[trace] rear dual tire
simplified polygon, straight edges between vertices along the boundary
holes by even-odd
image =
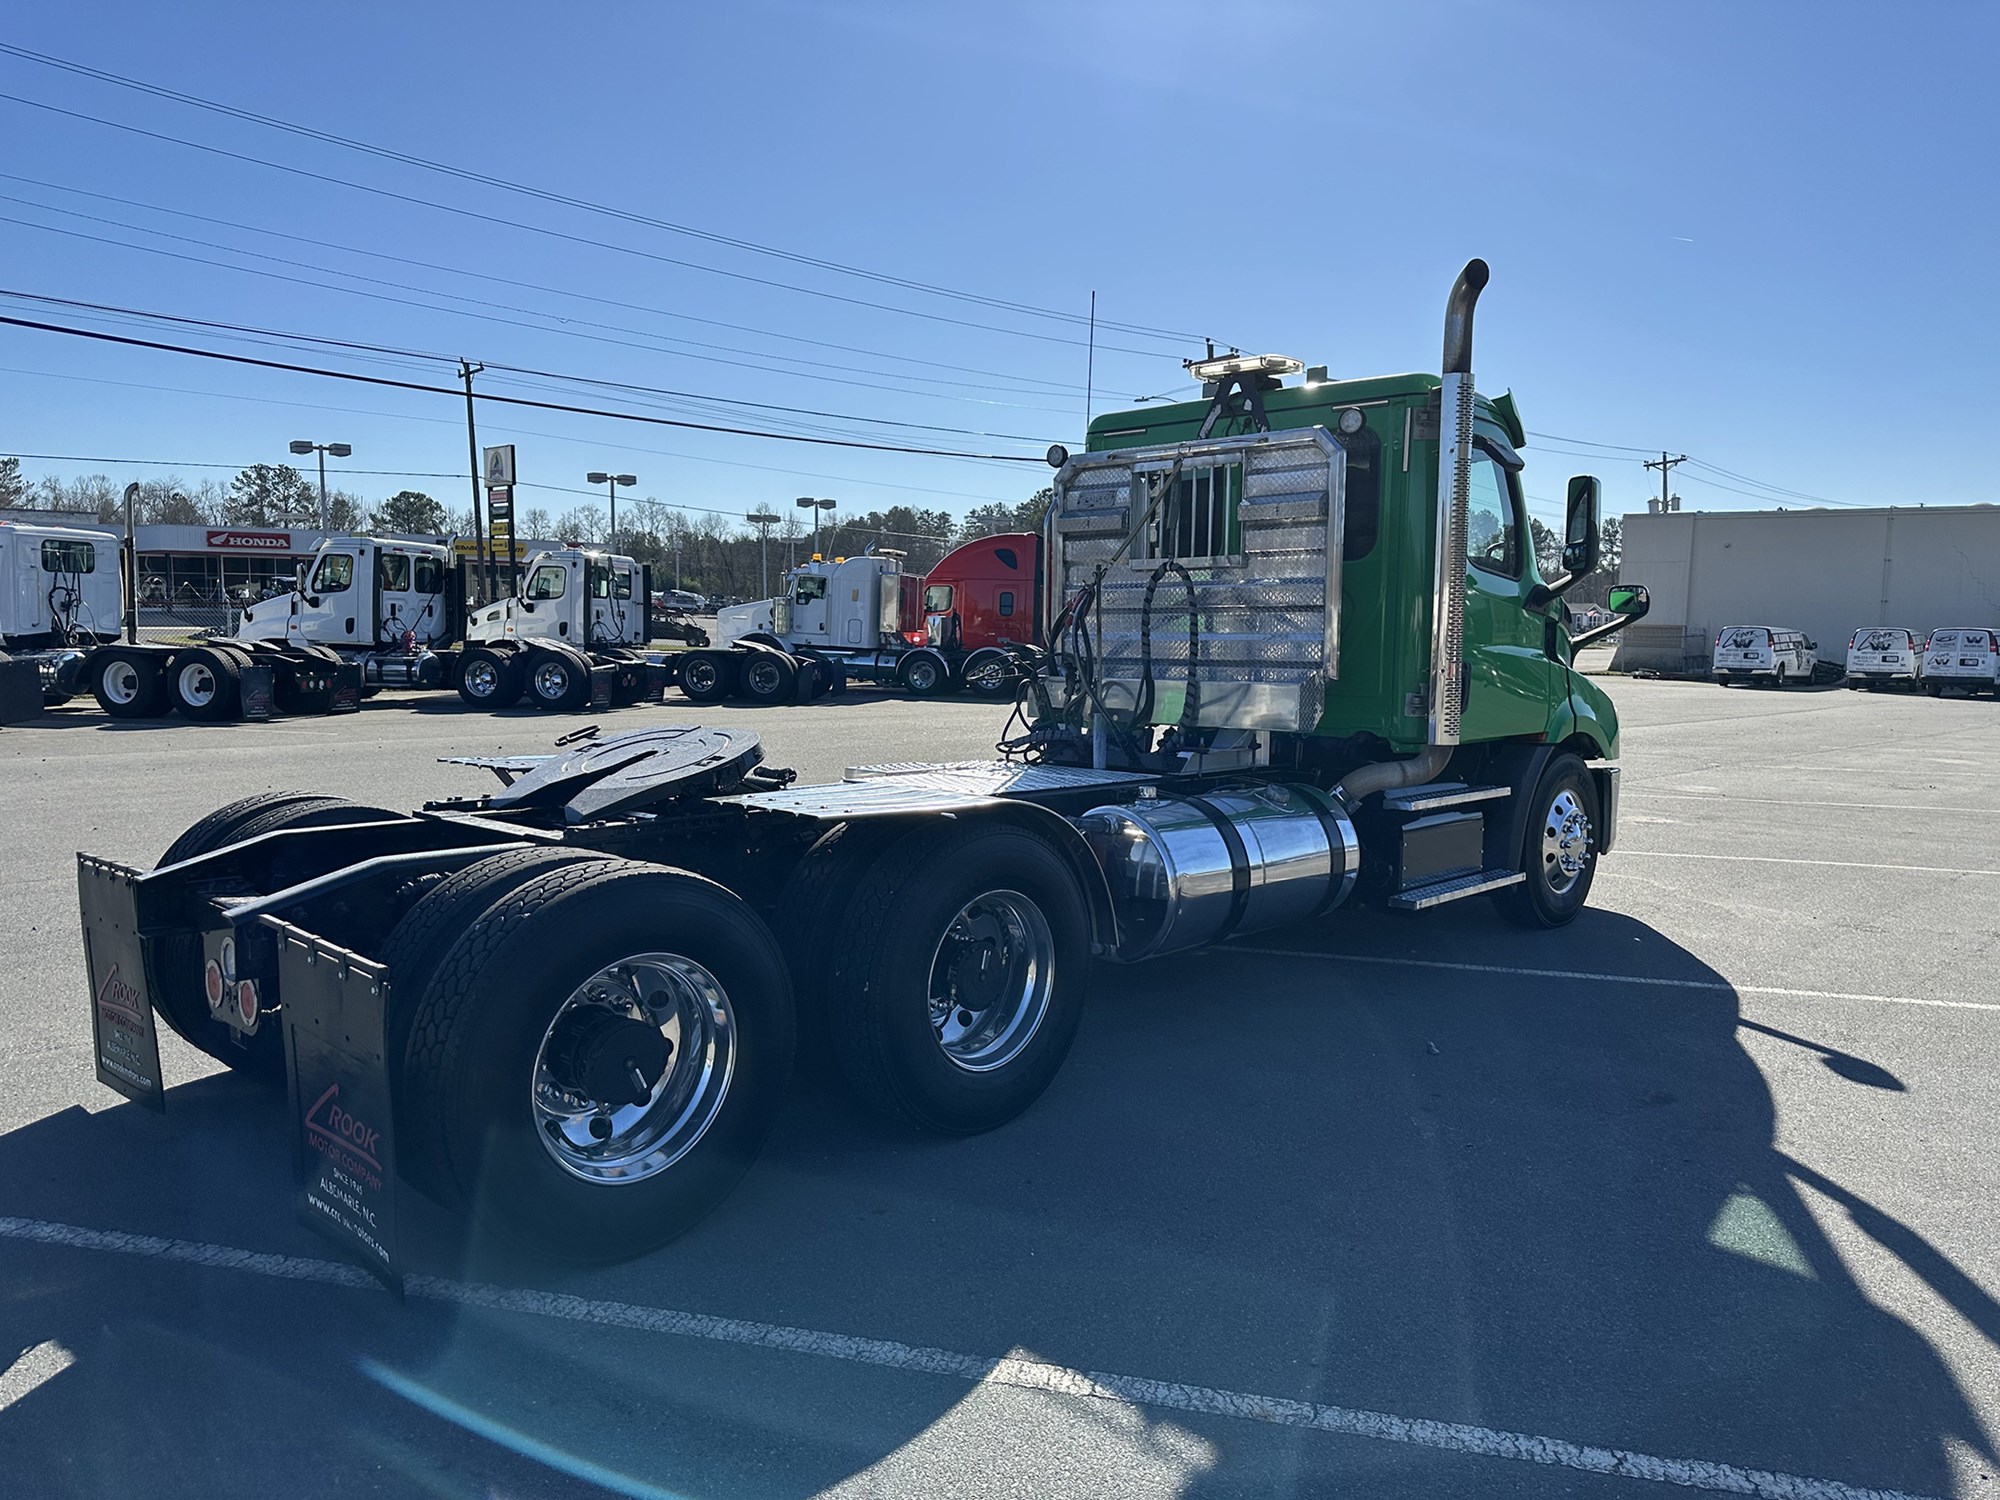
[[[428,894],[391,937],[389,951],[434,955],[403,960],[413,974],[399,985],[412,1010],[396,1022],[399,1129],[406,1173],[424,1190],[501,1237],[556,1258],[590,1263],[623,1259],[662,1245],[695,1224],[730,1192],[754,1159],[782,1100],[793,1062],[794,1022],[788,978],[769,930],[737,897],[701,876],[607,857],[544,861],[483,862],[484,875]],[[612,1098],[635,1067],[646,1093]],[[462,916],[483,896],[485,908],[461,929]]]
[[[471,647],[463,652],[459,661],[456,689],[462,701],[472,707],[495,711],[511,707],[518,703],[526,687],[526,675],[523,662],[517,653],[497,651],[486,647]]]
[[[172,709],[172,699],[169,685],[158,660],[147,654],[100,650],[92,660],[90,668],[90,689],[101,710],[112,718],[129,719],[162,717]]]

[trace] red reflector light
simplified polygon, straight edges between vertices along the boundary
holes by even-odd
[[[927,638],[925,631],[915,630],[903,631],[903,638],[907,644],[920,646],[926,644]]]

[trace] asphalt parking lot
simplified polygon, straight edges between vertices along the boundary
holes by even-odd
[[[74,849],[146,864],[197,815],[252,790],[297,786],[400,807],[482,781],[436,755],[539,749],[571,723],[377,699],[358,717],[211,728],[117,726],[81,708],[0,735],[0,952],[0,1472],[14,1495],[1038,1495],[1642,1496],[1666,1485],[1785,1497],[1999,1495],[1992,1435],[2000,1415],[2000,1154],[1994,1148],[2000,1055],[2000,703],[1617,680],[1626,765],[1620,849],[1602,864],[1591,910],[1563,932],[1523,935],[1475,901],[1415,919],[1353,913],[1150,967],[1100,970],[1078,1046],[1050,1094],[1014,1125],[973,1141],[911,1140],[824,1093],[802,1094],[739,1193],[693,1234],[643,1261],[584,1274],[480,1258],[414,1210],[418,1280],[403,1304],[349,1272],[289,1214],[280,1103],[166,1038],[170,1114],[156,1118],[95,1084],[75,912]],[[856,698],[795,709],[704,711],[763,729],[770,761],[825,779],[853,762],[985,756],[1004,717],[993,705]],[[673,706],[606,715],[606,729],[693,718]]]

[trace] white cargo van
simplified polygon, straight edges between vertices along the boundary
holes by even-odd
[[[1920,635],[1905,627],[1860,627],[1850,638],[1846,661],[1847,685],[1853,689],[1893,686],[1913,690],[1919,685],[1924,652],[1924,641]]]
[[[1817,662],[1816,645],[1797,630],[1781,627],[1757,626],[1728,626],[1717,634],[1713,659],[1713,674],[1718,683],[1761,682],[1781,687],[1793,683],[1810,683]]]
[[[1945,687],[1961,687],[1971,694],[1981,691],[2000,692],[2000,641],[1993,630],[1982,628],[1937,629],[1931,633],[1922,668],[1925,689],[1933,696],[1940,696]]]

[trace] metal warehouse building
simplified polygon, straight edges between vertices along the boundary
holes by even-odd
[[[1842,663],[1850,633],[1864,625],[1902,625],[1924,632],[1943,626],[2000,626],[2000,506],[1989,505],[1725,512],[1639,513],[1624,516],[1620,580],[1647,585],[1652,602],[1648,618],[1624,631],[1613,668],[1704,672],[1710,663],[1716,633],[1731,624],[1795,626],[1818,643],[1821,659]]]

